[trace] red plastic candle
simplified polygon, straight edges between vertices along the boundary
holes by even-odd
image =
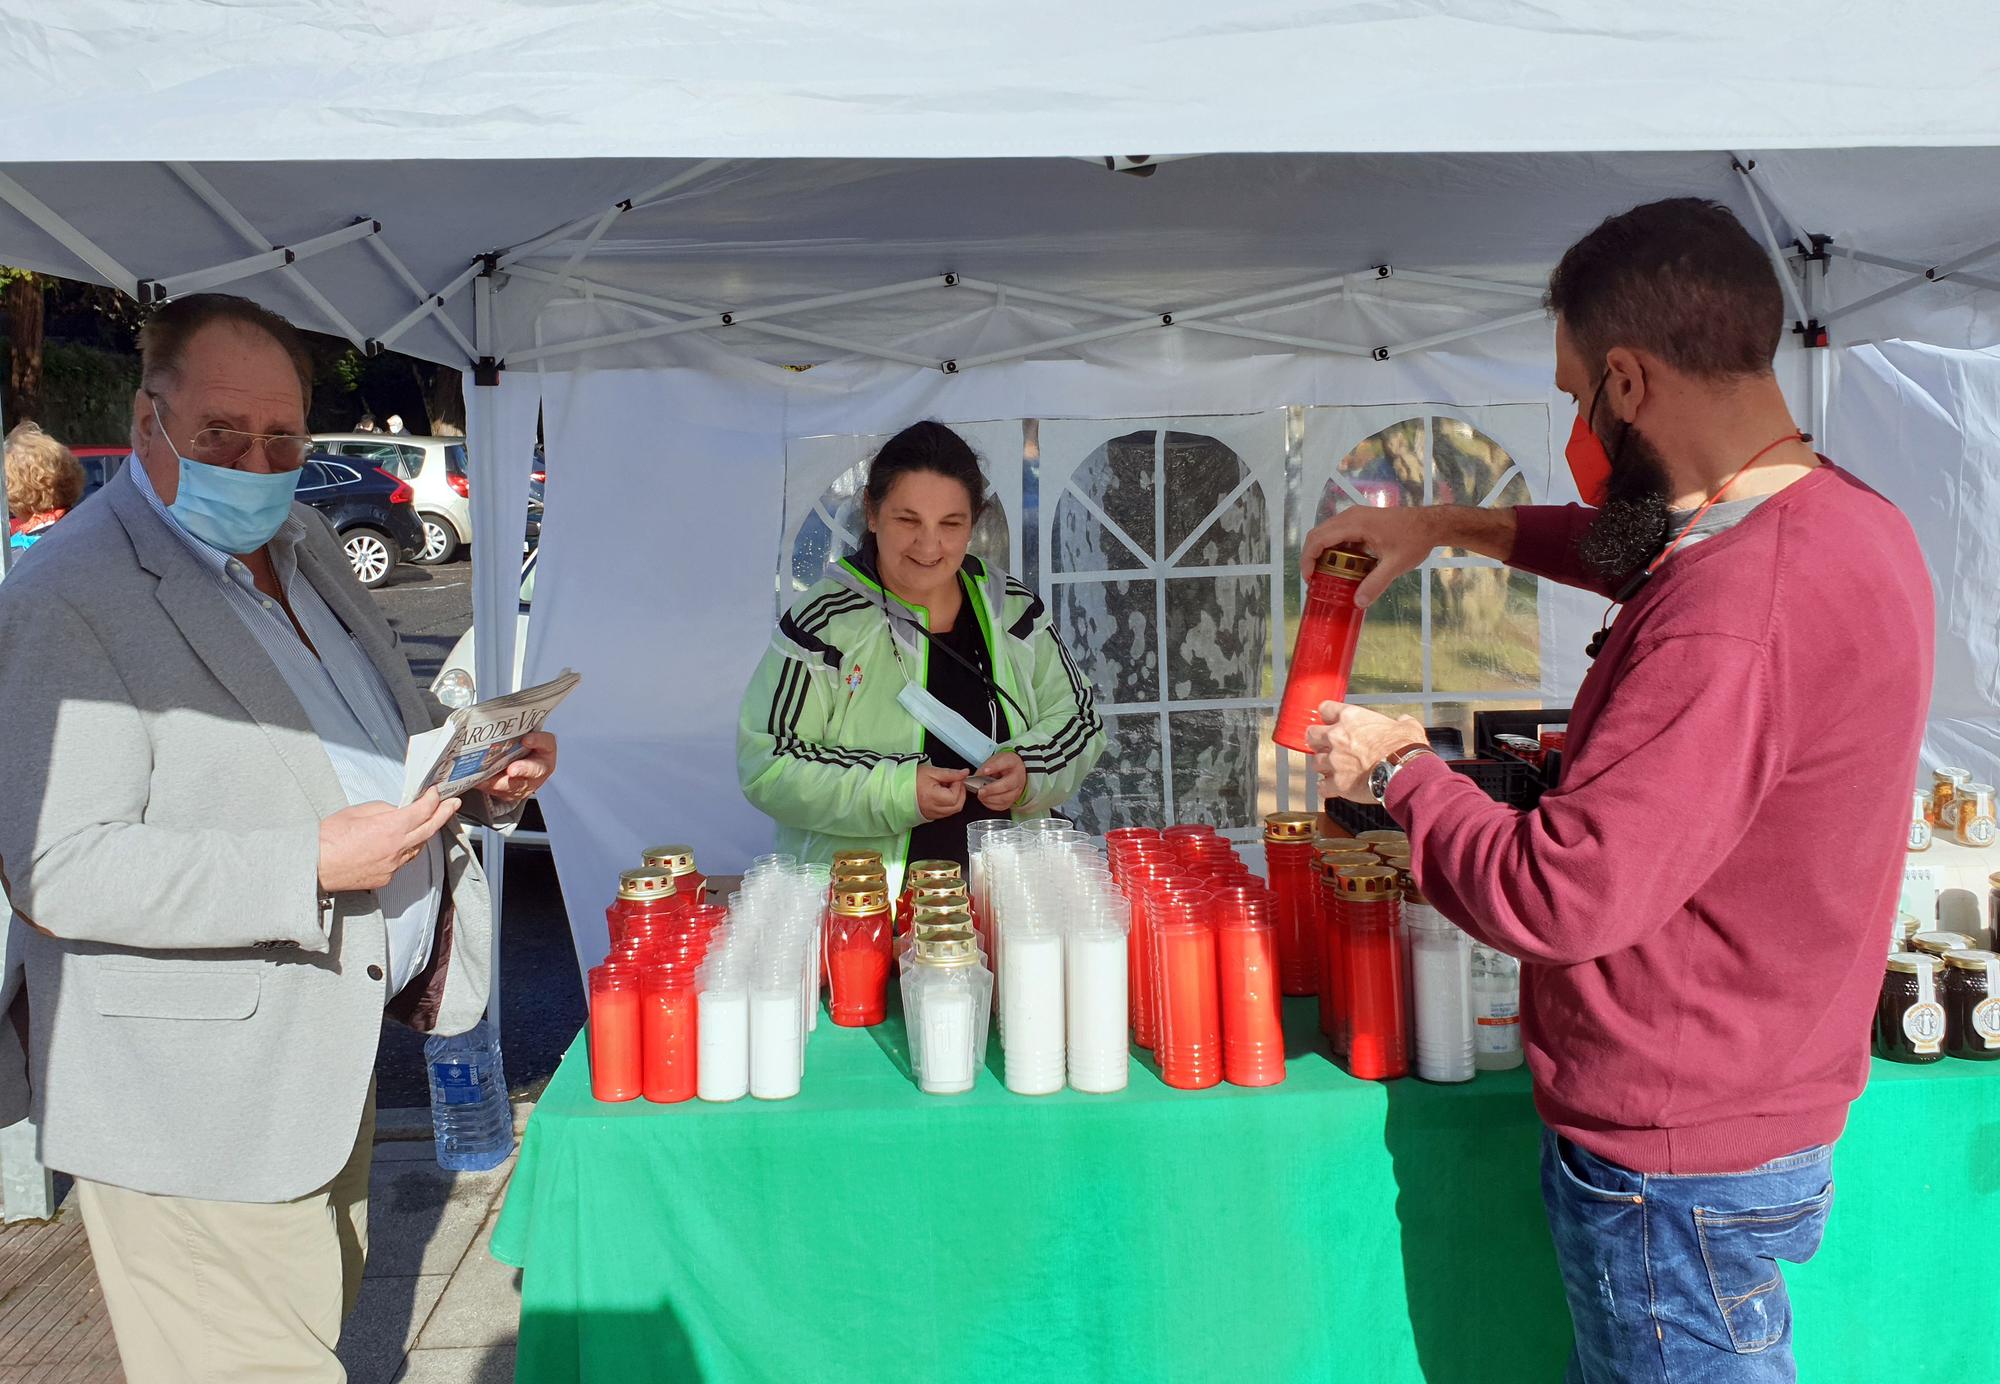
[[[1322,702],[1344,700],[1363,623],[1363,613],[1353,602],[1361,580],[1377,565],[1374,556],[1338,547],[1322,553],[1308,584],[1306,602],[1292,656],[1289,675],[1272,737],[1279,746],[1302,752],[1311,752],[1305,732],[1319,721],[1318,712]]]
[[[1281,988],[1271,894],[1261,883],[1226,887],[1215,895],[1216,949],[1220,998],[1224,1079],[1235,1085],[1253,1087],[1280,1084],[1286,1076],[1281,1006]]]
[[[1351,1074],[1366,1079],[1391,1079],[1405,1075],[1408,1069],[1407,1016],[1397,874],[1389,867],[1354,867],[1341,870],[1336,877],[1345,928],[1345,1022],[1348,1033],[1348,1058]]]
[[[659,964],[646,967],[641,973],[639,1017],[641,1033],[642,1095],[650,1102],[673,1103],[693,1098],[697,1084],[697,1003],[693,968],[674,964]]]
[[[1222,1078],[1221,1019],[1216,933],[1209,915],[1212,896],[1202,891],[1183,889],[1163,894],[1154,938],[1159,1012],[1157,1055],[1163,1082],[1179,1089],[1200,1089],[1218,1084]]]
[[[678,895],[690,905],[698,905],[705,900],[706,878],[697,868],[694,848],[683,843],[650,848],[643,855],[644,864],[650,868],[667,870],[672,874]]]
[[[1127,877],[1133,904],[1133,925],[1128,940],[1128,982],[1134,1041],[1141,1048],[1152,1050],[1157,1042],[1154,976],[1154,931],[1161,893],[1174,881],[1175,868],[1166,858],[1138,863]]]
[[[639,973],[631,967],[600,966],[589,970],[589,1008],[587,1026],[592,1095],[602,1101],[627,1101],[637,1098],[642,1091]]]
[[[656,918],[678,915],[688,909],[690,901],[679,893],[673,875],[668,871],[649,867],[623,872],[615,900],[607,909],[607,922],[610,945],[616,949],[626,932],[633,924]]]
[[[1283,993],[1289,997],[1316,994],[1319,968],[1318,892],[1315,879],[1313,844],[1315,818],[1310,814],[1273,813],[1266,817],[1265,848],[1268,881],[1273,898],[1273,921]]]
[[[871,1026],[885,1019],[887,982],[893,963],[892,917],[886,893],[870,890],[844,890],[836,894],[827,923],[823,953],[830,986],[829,1014],[835,1024],[852,1027]]]

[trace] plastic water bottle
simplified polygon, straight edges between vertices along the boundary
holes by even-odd
[[[499,1047],[488,1019],[483,1018],[472,1030],[454,1037],[430,1036],[425,1045],[437,1162],[442,1169],[453,1171],[484,1171],[498,1166],[513,1150],[513,1120]]]

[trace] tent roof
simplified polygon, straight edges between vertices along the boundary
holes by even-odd
[[[308,0],[257,6],[198,0],[45,0],[9,6],[4,41],[8,88],[0,157],[9,160],[563,159],[660,156],[889,158],[1095,155],[1116,152],[1390,152],[1943,146],[1994,143],[2000,51],[1981,0],[1834,0],[1806,9],[1782,0],[1689,0],[1673,5],[1607,5],[1598,0],[1238,0],[1222,7],[1205,0],[1017,0],[1005,6],[878,0],[714,0],[699,6],[608,0],[440,0],[425,4]]]

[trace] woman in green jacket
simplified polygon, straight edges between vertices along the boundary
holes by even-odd
[[[1027,587],[967,554],[973,527],[989,498],[976,458],[966,443],[942,424],[922,421],[891,438],[872,461],[863,497],[868,539],[785,613],[742,701],[737,740],[739,775],[747,800],[777,821],[779,848],[809,862],[826,862],[842,849],[880,849],[896,890],[909,859],[966,859],[966,826],[983,818],[1040,816],[1070,797],[1103,751],[1104,737],[1091,686],[1065,650],[1041,600]]]

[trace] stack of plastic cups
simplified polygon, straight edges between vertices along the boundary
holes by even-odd
[[[804,1042],[809,1016],[816,1012],[819,931],[830,874],[825,867],[775,864],[765,873],[745,878],[745,918],[740,921],[752,940],[747,978],[749,1013],[749,1094],[760,1099],[785,1099],[797,1094],[804,1070]]]
[[[1105,1093],[1124,1089],[1128,1081],[1129,1060],[1127,1040],[1129,974],[1128,937],[1133,916],[1129,899],[1109,888],[1093,892],[1070,918],[1065,944],[1065,985],[1069,1085],[1080,1092]]]
[[[1158,1042],[1155,1050],[1164,1084],[1182,1089],[1200,1089],[1218,1084],[1222,1078],[1221,1023],[1216,936],[1211,917],[1212,896],[1204,890],[1185,887],[1160,891],[1156,910],[1154,966],[1158,1008]]]
[[[816,1030],[820,1011],[819,992],[825,978],[823,967],[823,937],[832,888],[832,870],[827,866],[800,863],[787,872],[786,892],[782,895],[787,915],[801,931],[800,941],[804,949],[799,959],[802,970],[801,990],[802,1032],[808,1035]]]
[[[1406,894],[1413,889],[1412,851],[1407,841],[1397,842],[1377,842],[1373,848],[1380,862],[1398,873],[1400,887]],[[1403,927],[1401,934],[1406,1005],[1406,1011],[1414,1017],[1413,981],[1414,969],[1413,942],[1409,929]]]
[[[1312,844],[1314,815],[1275,813],[1267,816],[1264,838],[1268,880],[1273,895],[1274,923],[1284,995],[1290,996],[1312,995],[1317,992],[1319,964],[1318,898]]]
[[[994,993],[995,1025],[1003,1042],[1006,1036],[1007,1013],[1005,996],[1008,974],[1005,968],[1006,929],[1011,913],[1019,913],[1025,909],[1024,896],[1017,898],[1013,891],[1022,878],[1027,840],[1024,831],[1010,823],[984,837],[981,870],[986,912],[986,944],[995,979]]]
[[[698,1046],[696,1095],[704,1101],[723,1102],[737,1100],[748,1093],[750,1044],[748,975],[755,932],[746,926],[740,894],[728,920],[713,939],[697,977],[697,1024]]]
[[[990,929],[990,899],[985,890],[984,855],[986,848],[998,833],[1011,830],[1014,824],[1005,818],[979,820],[968,824],[966,830],[968,861],[965,878],[972,907],[973,921],[990,956],[993,949],[993,940]]]
[[[1233,1085],[1255,1087],[1280,1084],[1286,1076],[1282,1008],[1282,984],[1273,921],[1274,901],[1270,891],[1260,882],[1223,886],[1213,896],[1222,1033],[1223,1075]]]
[[[1341,868],[1336,877],[1341,927],[1345,935],[1343,966],[1349,1072],[1363,1079],[1394,1079],[1408,1073],[1407,1017],[1399,920],[1399,893],[1396,872],[1385,866]]]
[[[642,1093],[640,1010],[640,974],[635,966],[608,963],[591,969],[588,974],[589,1006],[587,1036],[592,1096],[599,1101],[618,1102],[633,1100]]]
[[[1469,1081],[1475,1076],[1475,1020],[1471,973],[1471,938],[1428,904],[1407,876],[1403,878],[1402,928],[1413,949],[1411,1016],[1416,1076],[1428,1082],[1453,1083]]]

